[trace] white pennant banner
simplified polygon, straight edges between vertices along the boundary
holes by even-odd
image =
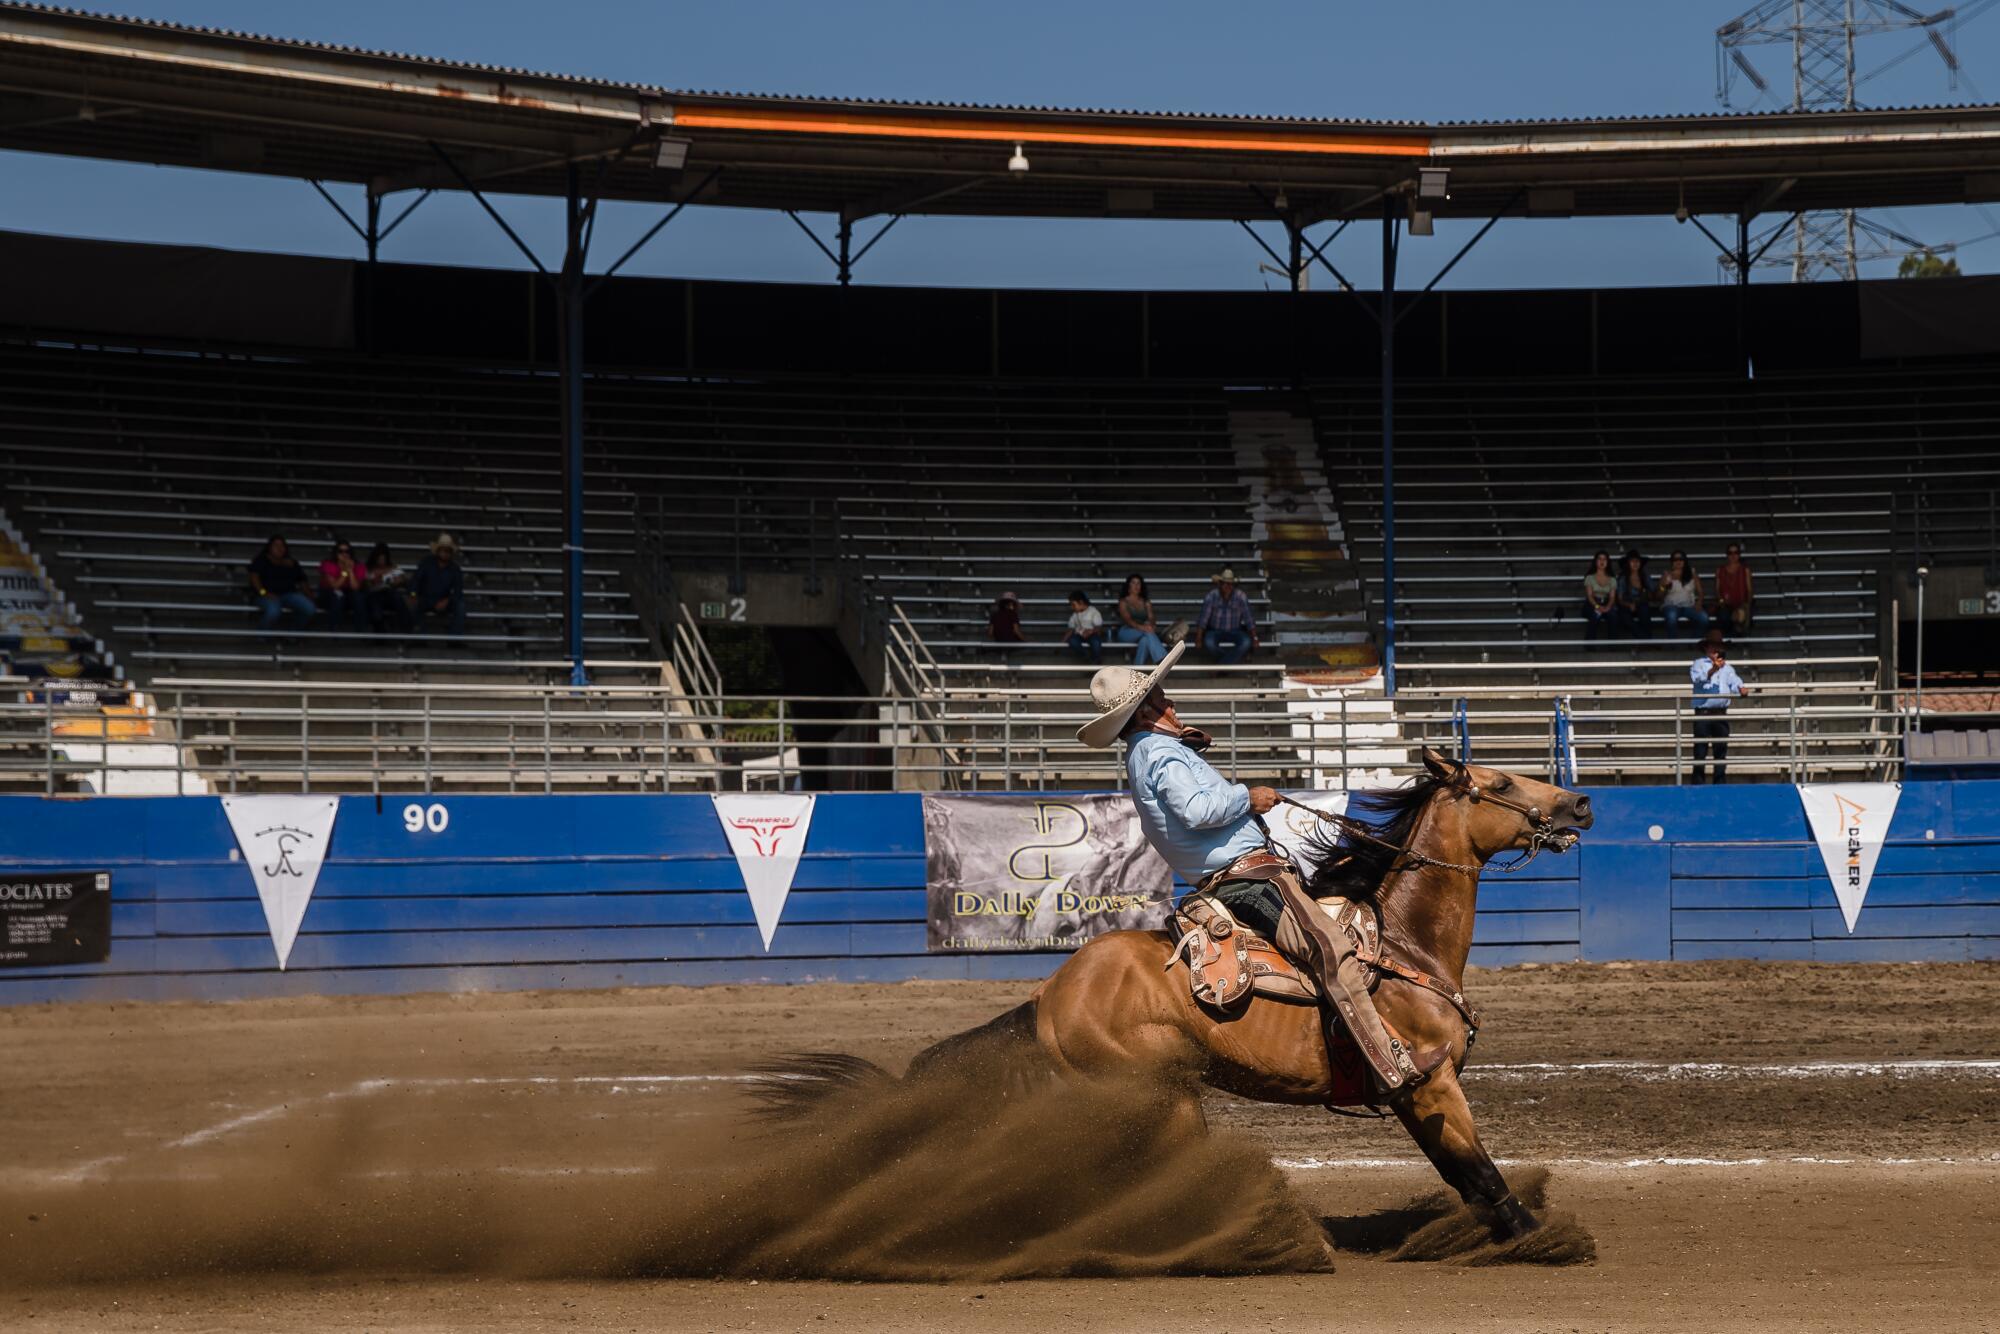
[[[1290,804],[1284,803],[1276,807],[1264,818],[1272,840],[1291,857],[1309,877],[1316,868],[1320,859],[1313,846],[1314,839],[1331,845],[1339,839],[1339,829]],[[1328,814],[1346,814],[1350,794],[1343,790],[1329,791],[1297,791],[1283,793],[1286,797]]]
[[[806,844],[815,800],[813,794],[772,794],[722,793],[712,796],[716,811],[741,872],[765,949],[769,950]]]
[[[226,815],[257,889],[280,969],[285,968],[317,882],[330,842],[339,803],[338,797],[284,795],[221,797]]]
[[[1818,846],[1850,934],[1854,929],[1900,796],[1900,783],[1850,783],[1797,786],[1814,840]]]

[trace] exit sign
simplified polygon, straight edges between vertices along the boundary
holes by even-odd
[[[720,620],[725,619],[727,613],[726,604],[720,601],[703,601],[700,605],[700,618],[708,620]]]

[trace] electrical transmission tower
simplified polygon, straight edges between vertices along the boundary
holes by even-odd
[[[1791,96],[1784,109],[1799,111],[1856,109],[1862,86],[1928,49],[1944,63],[1949,90],[1956,91],[1961,71],[1957,53],[1957,26],[2000,0],[1982,0],[1925,14],[1895,0],[1766,0],[1717,29],[1717,97],[1725,107],[1735,107],[1742,83],[1756,90],[1748,105],[1774,95],[1771,84],[1745,52],[1760,45],[1791,48]],[[1858,278],[1861,263],[1899,257],[1917,250],[1948,251],[1951,245],[1930,247],[1851,210],[1803,213],[1783,224],[1794,231],[1791,252],[1762,262],[1765,267],[1791,267],[1793,281],[1809,281],[1822,276],[1851,280]],[[1917,40],[1903,52],[1867,69],[1858,62],[1856,47],[1860,39],[1899,33],[1914,34]]]

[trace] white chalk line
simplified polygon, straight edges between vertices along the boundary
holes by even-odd
[[[1470,1064],[1460,1078],[1469,1081],[1525,1082],[1549,1080],[1580,1074],[1612,1074],[1637,1082],[1747,1080],[1810,1080],[1868,1078],[2000,1078],[2000,1059],[1934,1059],[1775,1063],[1604,1061]]]
[[[1642,1083],[1679,1080],[2000,1077],[2000,1058],[1884,1060],[1787,1063],[1663,1062],[1612,1060],[1577,1062],[1526,1062],[1471,1065],[1460,1077],[1468,1081],[1535,1082],[1582,1074],[1613,1074]],[[309,1106],[396,1089],[431,1091],[457,1087],[604,1087],[612,1094],[641,1090],[752,1082],[764,1076],[747,1073],[544,1076],[377,1077],[238,1114],[162,1142],[157,1148],[174,1151],[195,1148],[258,1125],[274,1122]],[[1713,1159],[1677,1158],[1618,1160],[1574,1159],[1546,1161],[1547,1165],[1586,1169],[1673,1166],[1761,1166],[1773,1163],[1841,1165],[1855,1163],[1894,1165],[1988,1162],[1997,1159]],[[61,1170],[0,1169],[0,1181],[71,1184],[101,1178],[137,1155],[131,1152],[100,1157]],[[1274,1160],[1282,1169],[1303,1171],[1339,1167],[1363,1169],[1426,1165],[1419,1159]]]
[[[372,1095],[392,1088],[428,1091],[465,1086],[605,1086],[613,1095],[638,1090],[751,1082],[761,1076],[744,1073],[717,1074],[642,1074],[638,1075],[403,1077],[364,1078],[344,1087],[307,1095],[238,1114],[164,1141],[149,1151],[193,1149],[255,1126],[274,1122],[313,1105]],[[0,1169],[0,1182],[72,1184],[102,1178],[140,1154],[139,1150],[95,1158],[55,1172],[31,1169]],[[120,1174],[124,1179],[150,1179]]]
[[[2000,1154],[1966,1157],[1846,1157],[1812,1156],[1724,1158],[1687,1156],[1654,1156],[1619,1159],[1579,1158],[1495,1158],[1494,1165],[1505,1168],[1542,1167],[1589,1171],[1613,1171],[1700,1168],[1749,1169],[1795,1167],[1892,1167],[1919,1166],[2000,1167]],[[1402,1157],[1344,1158],[1326,1159],[1312,1157],[1301,1159],[1273,1158],[1273,1165],[1291,1173],[1343,1170],[1430,1169],[1430,1164],[1424,1158]]]

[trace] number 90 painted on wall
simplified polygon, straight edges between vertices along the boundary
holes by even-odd
[[[410,803],[403,808],[402,819],[407,832],[414,834],[427,832],[435,834],[444,832],[449,824],[449,812],[443,803],[422,804]]]

